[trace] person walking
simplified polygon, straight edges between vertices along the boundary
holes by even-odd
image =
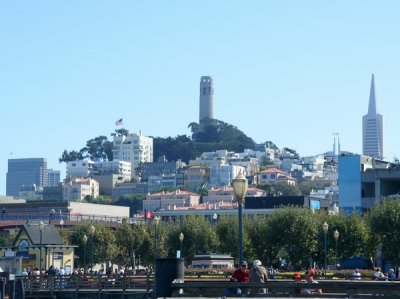
[[[268,274],[265,268],[265,267],[262,266],[262,262],[259,260],[254,260],[253,265],[249,272],[249,277],[251,282],[264,282],[268,281]],[[263,293],[267,293],[267,289],[265,288],[261,288],[257,289],[251,289],[251,293],[254,294]]]

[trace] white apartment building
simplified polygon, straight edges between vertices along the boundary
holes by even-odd
[[[119,179],[124,182],[126,181],[130,181],[131,179],[131,163],[126,161],[122,161],[114,159],[113,161],[104,161],[96,162],[94,163],[92,173],[95,175],[101,175],[116,174],[123,178]]]
[[[250,150],[248,150],[243,153],[237,153],[224,150],[218,150],[214,152],[205,152],[197,159],[188,161],[190,166],[204,166],[210,168],[210,178],[209,187],[216,187],[230,185],[232,181],[241,170],[246,175],[253,175],[258,172],[259,168],[258,158],[250,157],[249,158]],[[252,156],[256,153],[251,152]]]
[[[258,182],[261,184],[270,183],[284,182],[288,184],[289,185],[294,185],[296,184],[296,180],[287,173],[279,169],[275,168],[271,168],[264,170],[259,173],[259,178]]]
[[[89,159],[89,160],[85,159],[85,160],[72,161],[67,163],[66,168],[66,172],[67,178],[70,177],[85,177],[83,178],[89,177],[93,168],[93,166],[95,162]]]
[[[83,200],[86,196],[99,197],[99,184],[96,180],[89,178],[72,177],[72,178],[66,181],[63,185],[63,201],[73,201],[77,199]]]
[[[130,133],[129,130],[127,136],[118,134],[114,136],[113,143],[113,159],[116,160],[127,161],[131,163],[131,174],[133,178],[135,175],[135,170],[139,165],[140,162],[153,162],[153,138],[144,136],[141,131],[137,134],[138,133]]]

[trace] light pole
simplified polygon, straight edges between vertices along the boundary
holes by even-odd
[[[183,247],[184,233],[183,235],[182,231],[179,235],[180,245],[180,256],[182,259],[183,255],[182,253]]]
[[[246,178],[242,173],[241,170],[239,173],[233,181],[233,188],[235,196],[238,202],[238,206],[239,234],[239,253],[240,265],[243,261],[243,218],[242,211],[246,193],[247,192],[248,182]]]
[[[326,280],[327,264],[327,234],[329,226],[326,221],[323,224],[322,228],[324,233],[324,244],[325,260],[324,264],[325,272],[325,278]]]
[[[40,251],[39,258],[40,256],[40,260],[39,264],[40,266],[39,270],[41,274],[42,272],[41,273],[42,269],[42,237],[43,231],[45,227],[45,226],[42,220],[39,223],[40,239]]]
[[[91,270],[93,273],[93,263],[94,247],[94,242],[95,228],[92,224],[90,228],[91,242]]]
[[[158,227],[160,219],[159,216],[155,215],[153,219],[154,223],[154,255],[153,268],[155,274],[156,261],[158,254]]]
[[[336,270],[338,270],[338,242],[339,234],[338,230],[336,230],[334,231],[335,247],[335,262]]]
[[[212,217],[213,221],[214,226],[216,224],[218,219],[218,216],[215,212]]]
[[[86,273],[86,246],[88,239],[87,235],[85,233],[82,239],[84,245],[83,252],[83,257],[84,269],[84,273]]]

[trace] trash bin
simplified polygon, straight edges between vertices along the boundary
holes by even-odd
[[[172,297],[172,287],[171,285],[173,280],[178,279],[184,279],[184,258],[161,258],[156,260],[155,279],[155,291],[156,297]]]

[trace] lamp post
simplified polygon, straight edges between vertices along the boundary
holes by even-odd
[[[94,242],[95,228],[92,224],[90,228],[91,242],[91,271],[93,271],[93,263],[94,247]]]
[[[216,224],[218,219],[218,216],[215,212],[212,217],[213,221],[214,226]]]
[[[326,221],[323,224],[322,228],[324,233],[324,244],[325,260],[324,264],[325,272],[325,278],[326,280],[327,264],[327,234],[329,226]]]
[[[83,257],[84,269],[84,273],[86,273],[86,246],[88,239],[87,235],[85,233],[82,239],[84,245],[83,252]]]
[[[338,230],[336,230],[334,231],[335,247],[335,262],[336,270],[338,270],[338,242],[339,234]]]
[[[179,234],[180,246],[180,257],[183,257],[182,251],[183,249],[183,245],[184,235],[182,232]]]
[[[243,261],[243,217],[242,213],[243,205],[246,193],[247,192],[248,182],[246,178],[241,171],[239,173],[233,181],[233,188],[235,196],[238,202],[238,206],[239,236],[239,253],[240,265]]]
[[[155,273],[156,261],[158,254],[158,227],[160,219],[159,216],[155,215],[153,219],[154,223],[154,256],[153,267]]]
[[[42,220],[41,220],[39,224],[40,238],[40,252],[39,256],[40,260],[39,264],[40,266],[39,270],[41,273],[42,269],[42,237],[43,231],[45,226]]]

